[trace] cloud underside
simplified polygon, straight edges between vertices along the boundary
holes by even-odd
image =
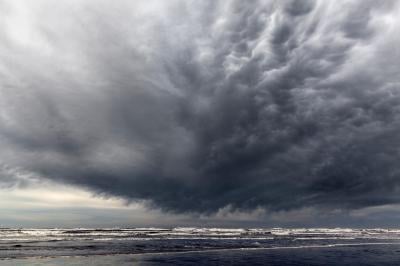
[[[279,211],[311,207],[352,209],[400,202],[400,51],[398,47],[400,33],[399,4],[395,1],[121,1],[114,3],[107,1],[27,1],[0,1],[0,178],[4,186],[21,182],[21,177],[32,176],[85,187],[99,194],[120,196],[132,200],[147,200],[164,211],[211,213],[226,207],[242,210],[262,208]]]

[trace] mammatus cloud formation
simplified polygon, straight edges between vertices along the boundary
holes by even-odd
[[[81,186],[100,194],[120,196],[132,200],[146,200],[166,211],[210,213],[223,209],[253,210],[259,208],[280,211],[312,207],[320,209],[352,209],[379,205],[400,203],[400,45],[400,6],[398,1],[171,1],[98,1],[90,0],[52,1],[42,0],[34,1],[10,0],[0,2],[0,178],[3,185],[24,184],[20,177],[30,176]]]

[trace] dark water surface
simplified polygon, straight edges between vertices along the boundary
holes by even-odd
[[[180,228],[168,229],[146,228],[134,229],[0,229],[0,265],[400,265],[400,230],[374,229],[237,229],[205,228]]]

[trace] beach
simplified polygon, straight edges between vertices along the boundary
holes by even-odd
[[[244,228],[186,228],[103,228],[91,229],[85,228],[63,229],[0,229],[0,265],[158,265],[399,265],[400,259],[400,231],[395,229],[302,228],[296,229],[274,228],[265,229],[261,228],[248,229]]]
[[[321,247],[293,249],[265,249],[243,250],[223,250],[196,252],[183,252],[148,254],[99,255],[47,258],[31,258],[6,260],[0,261],[1,265],[8,266],[18,265],[22,266],[35,265],[61,266],[66,265],[104,266],[109,265],[146,265],[150,266],[161,265],[269,265],[273,266],[284,265],[308,265],[312,266],[327,265],[388,265],[399,265],[400,259],[400,244],[398,245],[372,245],[328,247],[322,248]]]

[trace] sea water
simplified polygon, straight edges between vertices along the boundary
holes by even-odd
[[[0,265],[186,265],[340,265],[400,265],[400,230],[388,229],[303,228],[295,229],[273,228],[256,228],[252,229],[244,228],[195,228],[180,227],[176,228],[76,228],[70,229],[54,228],[50,229],[4,228],[0,229]]]

